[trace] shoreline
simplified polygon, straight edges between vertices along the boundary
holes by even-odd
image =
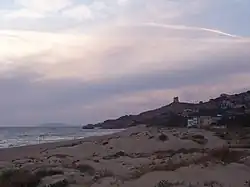
[[[116,133],[121,131],[124,129],[119,129],[91,130],[81,129],[80,127],[79,131],[75,130],[78,128],[66,127],[66,128],[74,129],[74,130],[69,132],[70,133],[65,132],[65,127],[53,129],[51,132],[49,128],[45,128],[46,130],[39,133],[37,133],[37,128],[33,127],[36,130],[33,130],[26,132],[22,129],[24,128],[25,129],[27,127],[18,127],[22,130],[21,131],[20,133],[16,133],[16,128],[13,128],[15,130],[8,130],[12,128],[3,128],[6,130],[1,135],[0,146],[0,150],[3,149],[10,148],[23,147],[33,145],[37,145],[51,143],[58,143],[68,141],[80,140],[88,137],[95,136],[101,136]],[[15,134],[11,136],[10,135],[11,133]]]
[[[50,185],[62,181],[67,181],[67,185],[62,187],[80,187],[84,186],[89,187],[139,187],[143,186],[148,187],[154,187],[161,181],[171,186],[181,186],[185,187],[191,184],[196,187],[204,186],[208,183],[216,182],[220,186],[232,186],[243,187],[249,179],[250,165],[250,153],[247,148],[244,150],[239,147],[231,149],[228,143],[228,137],[224,137],[220,134],[200,129],[175,128],[169,128],[159,129],[154,127],[136,126],[117,133],[101,136],[94,136],[76,140],[50,143],[20,147],[0,149],[0,170],[3,171],[9,168],[16,169],[20,171],[24,170],[34,174],[41,172],[46,174],[39,179],[42,186]],[[233,180],[236,172],[241,176],[237,181]],[[233,144],[235,135],[232,133],[230,142]],[[10,180],[15,180],[13,176]],[[201,177],[197,178],[198,173]]]
[[[20,155],[26,154],[28,155],[30,154],[26,152],[32,150],[32,151],[36,150],[40,152],[42,151],[40,150],[53,149],[59,147],[67,146],[79,144],[83,142],[95,141],[99,139],[106,138],[107,138],[112,135],[114,135],[123,131],[127,129],[124,129],[120,131],[104,135],[98,135],[85,137],[77,139],[69,140],[63,140],[52,142],[42,143],[26,145],[21,146],[4,148],[0,148],[0,162],[6,160],[7,157],[9,161],[11,157],[12,158],[19,157],[21,156],[18,154],[13,155],[13,153],[20,152],[24,153]],[[8,155],[4,157],[6,159],[3,159],[3,155]],[[119,130],[121,129],[116,129]]]

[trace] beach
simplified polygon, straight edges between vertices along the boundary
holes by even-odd
[[[108,134],[110,134],[121,131],[120,129],[84,129],[83,130],[81,126],[72,126],[69,125],[65,126],[46,126],[14,127],[0,127],[0,149],[3,148],[17,147],[29,145],[33,145],[45,143],[58,142],[68,140],[80,139],[92,136],[100,136]]]
[[[32,174],[43,173],[40,177],[37,186],[42,187],[48,186],[53,187],[61,186],[80,187],[143,187],[193,186],[197,187],[204,186],[221,186],[225,187],[234,186],[241,187],[249,185],[250,159],[247,143],[248,141],[248,133],[244,133],[240,138],[233,133],[229,133],[225,134],[201,129],[174,128],[167,128],[161,129],[154,127],[147,127],[142,125],[140,126],[132,127],[123,131],[109,135],[90,137],[84,139],[65,141],[20,147],[3,149],[0,150],[0,167],[2,173],[12,170],[24,171]]]

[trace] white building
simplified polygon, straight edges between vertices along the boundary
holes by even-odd
[[[191,119],[188,119],[188,122],[187,127],[190,128],[197,128],[199,124],[198,121],[198,117],[195,117]]]
[[[214,124],[218,124],[218,122],[221,118],[221,116],[219,115],[215,117],[209,116],[200,116],[194,117],[190,119],[188,119],[187,126],[189,128],[205,128],[210,126]]]

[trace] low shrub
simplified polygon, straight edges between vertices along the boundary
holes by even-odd
[[[92,166],[85,164],[81,164],[77,166],[76,169],[77,169],[82,173],[86,173],[90,175],[94,175],[95,174],[95,170]]]
[[[168,181],[169,180],[161,180],[160,182],[155,185],[155,187],[168,187],[179,186],[184,184],[184,182],[177,182],[173,183]]]
[[[39,177],[32,173],[28,171],[24,170],[10,169],[12,170],[7,170],[2,172],[0,175],[0,187],[36,187],[40,182],[40,177]]]
[[[161,133],[158,138],[160,141],[167,141],[168,140],[168,136],[162,133]]]
[[[35,174],[37,177],[42,178],[49,176],[57,175],[61,175],[65,173],[64,172],[60,170],[52,169],[41,169],[37,171],[36,170]]]

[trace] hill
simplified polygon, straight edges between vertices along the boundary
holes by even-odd
[[[170,104],[157,109],[144,112],[137,115],[129,115],[123,116],[117,119],[106,120],[106,121],[96,124],[90,124],[82,128],[93,128],[97,127],[107,129],[127,128],[133,126],[140,124],[155,125],[178,126],[182,126],[186,125],[185,112],[192,111],[203,111],[201,110],[209,111],[213,113],[217,112],[217,113],[222,111],[224,112],[230,109],[236,108],[239,106],[243,106],[247,108],[245,109],[250,109],[250,91],[248,91],[243,93],[231,95],[226,94],[222,94],[218,97],[214,99],[209,100],[208,102],[190,103],[185,103],[179,102],[178,97],[174,102]]]

